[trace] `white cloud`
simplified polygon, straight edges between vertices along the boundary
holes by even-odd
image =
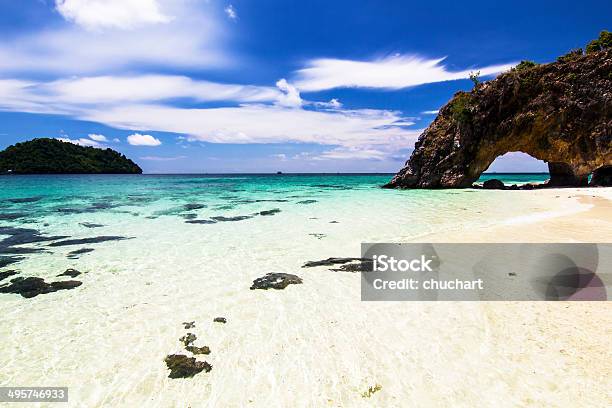
[[[99,142],[107,142],[108,140],[104,135],[98,134],[89,134],[88,137],[93,140]]]
[[[278,99],[277,104],[281,106],[290,107],[298,107],[302,106],[302,100],[299,92],[294,86],[290,84],[283,78],[276,82],[277,88],[282,92]]]
[[[282,153],[278,154],[274,154],[269,157],[272,157],[278,159],[281,161],[287,161],[287,155]]]
[[[96,29],[112,27],[115,28],[132,28],[146,24],[165,23],[172,19],[168,16],[164,15],[160,10],[160,6],[156,0],[56,0],[56,9],[64,18],[88,29]]]
[[[439,112],[439,110],[429,110],[427,111],[420,112],[423,114],[426,115],[437,115]]]
[[[135,133],[128,136],[127,140],[130,145],[139,146],[158,146],[162,144],[160,140],[150,135],[146,134]]]
[[[367,109],[331,111],[316,111],[268,105],[247,105],[236,107],[201,109],[188,109],[175,107],[144,105],[130,105],[105,109],[92,109],[79,116],[80,119],[98,122],[120,129],[146,129],[190,135],[188,140],[218,143],[269,143],[298,142],[348,146],[391,145],[398,149],[412,146],[421,131],[393,125],[402,119],[399,112]]]
[[[312,102],[313,105],[319,108],[326,109],[338,109],[342,108],[343,105],[338,99],[334,98],[327,102]]]
[[[149,161],[172,161],[181,160],[187,158],[187,156],[176,156],[172,157],[154,156],[144,156],[139,158],[142,160]]]
[[[235,61],[235,57],[227,51],[225,30],[215,18],[213,5],[205,2],[190,1],[158,0],[155,4],[161,4],[165,13],[174,17],[166,23],[137,26],[127,30],[112,25],[102,30],[88,30],[79,25],[68,23],[45,26],[38,31],[24,32],[3,35],[0,45],[0,73],[42,73],[46,75],[61,74],[72,74],[111,73],[124,69],[136,72],[146,66],[181,68],[197,68],[224,67]],[[121,9],[126,4],[137,0],[95,0],[92,4],[104,4]],[[78,4],[82,4],[73,0],[61,4]],[[142,18],[143,14],[137,13],[140,17],[134,19]]]
[[[371,88],[398,89],[431,83],[468,78],[470,73],[477,69],[484,76],[501,72],[511,68],[512,64],[498,65],[460,71],[449,71],[445,66],[441,64],[444,59],[426,59],[415,56],[394,56],[370,61],[361,61],[334,59],[316,59],[311,61],[307,67],[297,71],[295,85],[301,91],[318,91],[336,88],[352,88],[356,87]]]
[[[104,147],[103,145],[98,142],[94,140],[83,138],[76,139],[72,139],[65,137],[59,137],[55,139],[62,141],[82,146],[91,147],[95,147],[99,148]]]
[[[233,5],[229,4],[224,10],[228,18],[229,18],[232,20],[236,20],[238,16],[237,17],[237,13]]]
[[[140,76],[103,76],[63,79],[44,83],[14,80],[0,80],[0,107],[11,108],[34,111],[48,111],[54,109],[62,113],[67,106],[80,107],[92,104],[96,106],[110,104],[152,102],[180,98],[188,98],[199,102],[214,101],[255,102],[271,102],[293,98],[273,87],[224,84],[206,81],[197,81],[183,76],[161,75],[142,75]]]

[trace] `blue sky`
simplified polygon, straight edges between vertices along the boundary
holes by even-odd
[[[600,30],[612,28],[612,1],[571,1],[455,2],[362,1],[76,0],[0,0],[0,148],[36,137],[54,137],[81,144],[115,148],[137,161],[146,172],[397,172],[411,152],[414,141],[456,91],[470,89],[469,73],[474,70],[491,77],[524,59],[546,62],[595,38]],[[496,160],[491,171],[545,171],[543,164],[517,153]]]

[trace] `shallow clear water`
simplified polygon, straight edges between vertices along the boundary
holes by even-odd
[[[0,270],[17,272],[0,283],[5,284],[16,277],[39,277],[50,283],[73,278],[56,276],[70,267],[79,271],[80,287],[24,298],[17,294],[0,293],[0,337],[4,341],[0,357],[0,385],[43,385],[70,386],[73,406],[160,406],[243,405],[254,399],[259,405],[308,397],[308,387],[287,389],[272,383],[284,377],[296,387],[301,383],[318,384],[319,377],[299,377],[312,371],[284,372],[291,367],[317,367],[317,361],[340,362],[316,345],[305,346],[295,340],[308,338],[330,319],[340,321],[351,309],[366,311],[359,303],[358,283],[353,274],[329,276],[300,268],[305,262],[330,257],[359,256],[361,242],[393,242],[418,239],[428,234],[469,229],[549,211],[528,191],[444,190],[385,190],[378,187],[390,179],[389,175],[237,175],[97,176],[0,176],[0,250],[0,259],[12,262]],[[196,320],[198,337],[214,351],[208,358],[214,370],[187,381],[167,379],[164,355],[182,350],[177,339],[185,332],[180,322]],[[288,288],[281,295],[248,290],[252,280],[269,272],[296,273],[305,279],[299,290]],[[334,376],[325,380],[330,393],[345,392],[336,385],[345,368],[321,369],[321,375]],[[504,182],[542,181],[543,176],[508,175]],[[332,299],[338,308],[322,313],[316,306]],[[214,316],[227,316],[230,323],[224,327],[211,323]],[[360,395],[351,391],[348,403]],[[354,370],[347,355],[347,372]],[[295,363],[296,352],[305,360]],[[242,388],[241,395],[227,391]]]

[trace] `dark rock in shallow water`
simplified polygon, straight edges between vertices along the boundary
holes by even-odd
[[[316,200],[304,200],[302,201],[298,201],[297,204],[310,204],[315,203],[318,201]]]
[[[0,267],[4,267],[21,261],[26,258],[15,256],[3,256],[5,257],[0,257]]]
[[[249,288],[252,290],[257,289],[262,289],[266,290],[271,288],[274,289],[282,289],[286,288],[290,284],[302,284],[303,282],[301,278],[296,275],[283,273],[269,273],[264,276],[256,279],[253,281],[253,285]]]
[[[330,271],[341,272],[369,272],[373,270],[373,261],[369,259],[368,260],[364,259],[365,260],[358,261],[351,263],[342,264],[337,268],[331,268]]]
[[[16,278],[12,280],[10,285],[2,287],[0,287],[0,293],[10,293],[19,294],[25,298],[31,298],[41,294],[46,294],[62,290],[74,289],[82,284],[82,282],[72,280],[46,283],[43,278],[35,277],[28,277],[26,278]]]
[[[25,217],[28,215],[24,213],[0,213],[0,220],[8,220],[6,221],[14,220]]]
[[[8,277],[18,274],[19,273],[13,270],[7,270],[9,271],[0,272],[0,282]]]
[[[99,224],[87,222],[81,222],[83,223],[78,224],[87,228],[97,228],[105,226],[103,224]]]
[[[307,235],[312,236],[320,240],[321,239],[322,239],[328,235],[321,233],[311,233]]]
[[[195,355],[199,355],[202,354],[206,355],[210,354],[210,348],[207,346],[199,347],[190,345],[185,347],[185,350],[190,352]]]
[[[266,210],[259,212],[259,215],[266,216],[270,216],[281,212],[281,210],[277,208],[276,209],[268,210]]]
[[[206,208],[207,206],[203,204],[197,203],[188,203],[183,206],[185,210],[194,210]]]
[[[87,253],[93,252],[95,250],[92,248],[84,248],[73,251],[72,251],[67,254],[67,258],[72,259],[77,259],[79,256],[80,255]]]
[[[109,241],[118,241],[130,239],[131,238],[119,236],[100,236],[98,237],[67,240],[54,242],[48,245],[52,247],[65,246],[70,246],[75,245],[86,244],[99,243]]]
[[[217,221],[209,220],[188,220],[184,222],[190,224],[213,224],[217,223]]]
[[[369,261],[368,259],[362,258],[340,258],[332,257],[324,260],[316,261],[310,261],[305,263],[302,267],[304,268],[308,267],[329,266],[339,265],[353,262],[364,261]]]
[[[484,182],[482,187],[485,189],[505,189],[505,185],[504,184],[501,180],[497,179],[489,179],[491,180],[487,180]]]
[[[184,214],[181,214],[180,217],[187,220],[191,220],[196,219],[198,215],[194,213],[188,213]]]
[[[227,319],[224,317],[217,317],[213,319],[213,322],[222,323],[227,323]]]
[[[216,221],[223,222],[240,221],[252,218],[252,216],[235,216],[231,217],[219,216],[213,216],[215,217],[211,217],[211,219]]]
[[[181,323],[183,324],[185,329],[189,329],[195,327],[195,321],[190,321],[192,322],[185,322]]]
[[[167,366],[170,371],[169,378],[189,378],[203,371],[210,372],[212,367],[209,363],[197,361],[194,357],[188,357],[184,355],[172,354],[174,355],[168,355],[164,360]]]
[[[28,203],[40,201],[43,197],[41,196],[34,196],[36,197],[17,198],[13,198],[6,200],[12,203]]]
[[[91,205],[92,206],[87,207],[87,210],[92,210],[92,211],[108,209],[114,208],[119,206],[120,205],[114,203],[108,202],[96,202]]]
[[[0,253],[15,254],[25,254],[46,251],[42,248],[31,248],[15,247],[21,245],[55,240],[67,238],[67,236],[45,236],[35,229],[12,227],[0,227],[0,235],[8,235],[8,237],[1,240],[0,243]],[[2,266],[1,261],[0,266]]]
[[[197,340],[197,336],[195,334],[191,333],[187,333],[186,335],[179,338],[179,342],[180,340],[185,346],[189,346],[190,345],[196,340]]]
[[[73,278],[80,275],[81,273],[80,271],[73,269],[67,269],[66,271],[56,276],[59,277],[64,276],[68,276]]]

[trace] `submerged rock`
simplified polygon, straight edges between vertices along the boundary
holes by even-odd
[[[252,290],[257,289],[262,289],[266,290],[271,288],[274,289],[282,289],[286,288],[289,284],[302,284],[303,282],[301,278],[296,275],[283,273],[269,273],[264,276],[256,279],[253,281],[253,285],[249,288]]]
[[[340,258],[332,257],[324,260],[306,262],[302,267],[303,268],[311,267],[326,266],[331,266],[344,264],[359,261],[371,261],[364,258]]]
[[[130,239],[131,238],[120,236],[100,236],[98,237],[66,240],[54,242],[48,245],[49,247],[68,246],[86,244],[98,243],[110,241],[118,241]]]
[[[56,276],[59,277],[64,276],[68,276],[73,278],[77,276],[81,275],[81,272],[77,270],[73,269],[67,269],[66,271]]]
[[[593,184],[610,183],[612,163],[612,49],[606,49],[584,55],[580,53],[569,54],[556,62],[541,65],[524,63],[490,81],[479,84],[470,92],[458,92],[448,104],[442,108],[433,123],[422,133],[408,162],[385,187],[392,188],[462,188],[471,186],[496,158],[508,152],[520,151],[547,162],[551,176],[548,186],[587,186],[589,173],[593,173]]]
[[[222,323],[224,324],[227,323],[227,319],[224,317],[217,317],[213,319],[213,322]]]
[[[11,280],[11,285],[0,287],[0,293],[10,293],[19,294],[25,298],[31,298],[41,294],[46,294],[62,290],[74,289],[82,284],[82,282],[72,280],[47,283],[43,278],[35,277],[31,277],[23,278],[22,277]]]
[[[13,203],[30,203],[39,201],[44,197],[40,196],[34,196],[36,197],[16,198],[11,198],[6,200],[10,202]]]
[[[185,350],[190,352],[195,355],[202,355],[200,354],[206,355],[210,354],[210,348],[207,346],[199,347],[190,345],[185,347]]]
[[[0,272],[0,281],[1,281],[11,276],[18,274],[18,272],[14,270],[10,270],[6,271]]]
[[[183,206],[184,209],[189,211],[194,210],[206,208],[207,206],[203,204],[197,203],[188,203]]]
[[[231,216],[233,217],[217,216],[211,217],[211,219],[217,221],[221,222],[225,222],[240,221],[252,218],[252,216],[248,216],[246,215],[244,216]]]
[[[4,267],[21,261],[26,258],[15,256],[2,256],[4,257],[0,257],[0,267]]]
[[[281,212],[281,210],[277,208],[269,210],[266,210],[259,212],[259,215],[266,216],[270,216]]]
[[[92,248],[83,248],[76,250],[72,251],[67,254],[67,258],[72,259],[76,259],[81,255],[87,253],[93,252],[95,250]]]
[[[186,335],[179,338],[179,341],[183,343],[185,346],[189,346],[190,345],[197,340],[197,336],[195,334],[191,333],[187,333]]]
[[[217,221],[209,220],[188,220],[184,222],[190,224],[213,224],[217,223]]]
[[[297,204],[301,204],[303,205],[315,203],[318,201],[316,200],[305,200],[301,201],[298,201]]]
[[[167,366],[170,371],[169,378],[189,378],[203,371],[208,372],[212,371],[212,366],[205,361],[203,362],[198,361],[193,357],[188,357],[184,355],[174,354],[172,355],[168,355],[164,360]]]
[[[83,222],[78,224],[80,225],[87,228],[97,228],[104,227],[104,225],[103,224],[99,224],[87,222]]]

